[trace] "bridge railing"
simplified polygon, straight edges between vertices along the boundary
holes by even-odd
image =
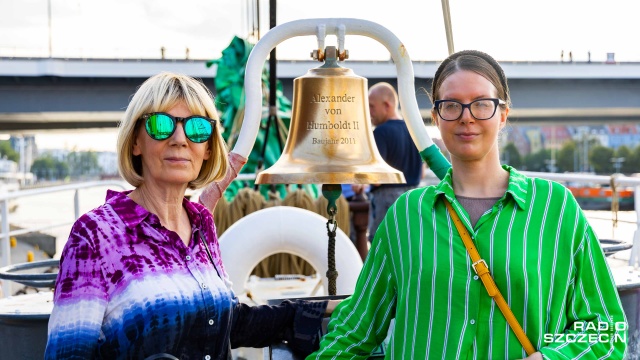
[[[116,187],[124,190],[131,187],[123,181],[113,180],[105,180],[70,184],[41,188],[0,193],[0,251],[2,255],[0,259],[0,267],[9,266],[11,259],[10,254],[11,250],[10,241],[11,237],[58,227],[70,225],[81,216],[79,198],[79,190],[100,187]],[[70,190],[74,191],[74,220],[10,231],[10,224],[9,201],[17,199]],[[537,177],[562,182],[588,183],[605,185],[609,185],[613,182],[616,187],[633,187],[635,200],[636,228],[633,239],[633,245],[628,265],[640,266],[640,178],[624,176],[620,174],[615,174],[610,176],[572,173],[558,173],[524,172],[528,176]],[[240,174],[236,180],[241,181],[255,179],[255,174]],[[4,294],[9,293],[6,282],[3,286]]]
[[[620,174],[614,174],[609,176],[577,173],[559,173],[531,172],[523,171],[522,173],[528,176],[541,178],[566,183],[586,183],[604,185],[613,185],[617,188],[622,187],[634,187],[634,207],[636,215],[636,223],[633,241],[633,245],[630,256],[629,265],[636,267],[640,266],[640,177],[631,177]]]
[[[81,215],[80,211],[79,190],[100,187],[115,187],[127,190],[128,186],[124,181],[110,180],[105,181],[95,181],[70,184],[48,187],[14,191],[4,193],[0,193],[0,227],[1,231],[0,236],[0,251],[1,255],[0,262],[0,267],[11,265],[11,246],[10,241],[11,237],[17,236],[25,234],[73,224]],[[9,202],[12,200],[52,193],[64,191],[74,191],[74,220],[70,221],[58,222],[41,226],[32,227],[10,231],[10,221]],[[7,282],[3,282],[2,289],[4,294],[9,294],[9,288]]]
[[[614,184],[616,188],[625,187],[634,187],[634,209],[636,214],[635,227],[635,231],[633,239],[633,245],[629,261],[629,265],[636,267],[640,266],[640,177],[631,177],[620,174],[614,174],[609,176],[578,173],[558,173],[538,172],[522,171],[521,173],[528,176],[546,179],[563,183],[572,183],[608,185]],[[240,174],[236,180],[254,180],[256,176],[255,174]],[[433,184],[440,181],[433,175],[433,179],[427,179],[426,184]]]

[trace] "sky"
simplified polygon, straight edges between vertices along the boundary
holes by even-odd
[[[0,0],[0,57],[49,57],[138,58],[160,58],[160,47],[165,47],[167,58],[185,58],[187,47],[191,59],[217,59],[234,36],[247,37],[251,23],[249,14],[256,0],[112,0]],[[485,51],[500,61],[559,61],[562,51],[567,61],[570,51],[574,61],[587,61],[590,52],[592,61],[604,61],[608,53],[615,53],[616,61],[640,61],[640,21],[636,20],[640,9],[640,0],[449,0],[455,50],[474,49]],[[306,18],[353,17],[376,22],[392,31],[405,45],[413,60],[441,61],[448,53],[440,0],[325,0],[321,1],[277,0],[277,24]],[[76,144],[78,148],[115,141],[115,131],[98,132],[60,138],[61,134],[38,134],[37,142],[53,146],[64,141],[70,146]],[[387,60],[390,56],[381,44],[364,37],[348,36],[345,43],[352,60]],[[316,44],[314,37],[301,37],[284,41],[278,48],[278,59],[306,59]],[[260,23],[264,34],[268,29],[268,1],[261,0]],[[335,44],[335,38],[329,37],[326,45]],[[101,142],[94,140],[99,134]]]

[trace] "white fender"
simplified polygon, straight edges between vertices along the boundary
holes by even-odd
[[[219,240],[223,263],[232,283],[232,289],[237,295],[246,292],[246,283],[252,271],[262,260],[271,255],[279,253],[289,253],[299,256],[311,264],[322,278],[325,291],[329,288],[326,277],[327,265],[328,239],[326,227],[327,219],[316,213],[299,208],[284,206],[278,206],[265,209],[249,214],[235,223],[224,232]],[[336,232],[336,244],[335,248],[336,266],[338,273],[336,284],[338,294],[352,294],[363,263],[354,245],[344,232],[338,228]]]

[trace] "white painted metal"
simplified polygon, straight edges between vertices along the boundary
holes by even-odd
[[[390,53],[396,67],[398,75],[398,91],[402,112],[414,142],[420,151],[432,145],[432,141],[425,129],[416,99],[415,92],[413,67],[407,50],[402,42],[390,31],[379,24],[365,20],[344,18],[346,19],[307,19],[288,22],[271,29],[256,45],[250,55],[247,63],[245,75],[245,85],[246,101],[245,114],[240,134],[233,151],[245,157],[249,156],[256,139],[262,115],[262,96],[261,75],[265,60],[273,48],[285,40],[293,37],[315,35],[321,34],[319,27],[324,26],[327,35],[341,36],[342,30],[347,35],[358,35],[367,36],[383,44]]]
[[[286,206],[278,206],[260,210],[244,217],[235,223],[222,234],[219,240],[223,263],[230,279],[232,288],[237,295],[245,293],[247,280],[255,267],[264,259],[271,255],[281,253],[289,253],[303,258],[315,269],[322,278],[325,292],[328,291],[328,281],[325,275],[328,268],[327,253],[328,240],[326,231],[310,231],[310,229],[324,229],[326,225],[326,218],[308,210]],[[336,280],[338,294],[352,294],[363,263],[359,254],[349,237],[339,227],[336,232],[335,254],[337,270],[339,274]]]

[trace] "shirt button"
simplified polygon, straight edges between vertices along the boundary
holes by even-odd
[[[201,288],[203,289],[207,289],[207,285],[205,283],[201,283]]]
[[[211,319],[208,321],[209,325],[214,325],[214,321],[215,320]]]
[[[203,358],[206,360],[210,360],[211,358],[211,356],[209,355],[207,355]]]
[[[471,319],[470,321],[470,325],[471,323],[472,325],[475,324],[475,320],[473,319]]]
[[[479,278],[476,274],[474,277],[474,280],[478,280]]]
[[[191,256],[187,255],[186,258],[187,261],[190,261],[191,260]]]

